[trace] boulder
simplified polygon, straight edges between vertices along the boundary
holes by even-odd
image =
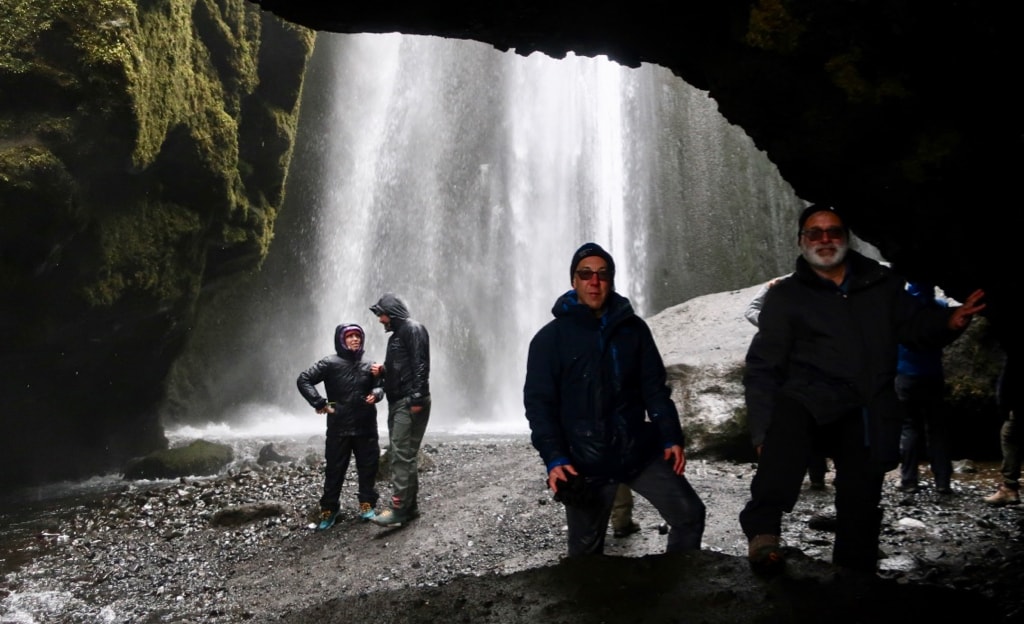
[[[234,454],[230,446],[197,439],[186,446],[159,450],[142,457],[129,460],[124,467],[123,476],[125,480],[153,479],[169,479],[190,476],[204,476],[216,474],[232,461]]]

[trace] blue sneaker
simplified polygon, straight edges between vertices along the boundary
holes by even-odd
[[[320,521],[316,529],[318,531],[323,531],[329,529],[334,525],[338,515],[338,511],[322,510],[320,517]]]
[[[376,514],[371,504],[367,502],[360,503],[359,516],[361,520],[365,521],[372,520],[376,515]]]

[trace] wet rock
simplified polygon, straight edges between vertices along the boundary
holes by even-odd
[[[160,450],[140,458],[129,460],[124,467],[123,473],[125,480],[156,479],[163,479],[183,477],[194,475],[211,475],[216,474],[230,463],[233,457],[233,448],[227,445],[200,440],[196,440],[186,446]]]

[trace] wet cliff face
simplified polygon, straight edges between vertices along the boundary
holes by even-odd
[[[188,330],[198,292],[222,276],[257,266],[266,252],[283,194],[304,68],[315,36],[311,30],[282,20],[243,0],[71,0],[57,4],[35,0],[7,2],[0,25],[0,351],[0,485],[51,480],[118,468],[126,458],[166,444],[152,408],[161,395],[164,377]]]
[[[1018,266],[1013,242],[997,235],[1014,221],[1018,175],[1024,165],[1019,116],[1023,101],[1016,84],[1024,44],[1018,34],[1024,8],[1012,3],[995,10],[950,0],[922,4],[900,0],[881,2],[821,2],[817,0],[779,0],[676,3],[670,10],[661,2],[595,4],[583,2],[483,3],[459,0],[436,3],[340,4],[303,0],[249,0],[282,17],[318,30],[340,32],[397,32],[478,40],[525,55],[537,51],[559,58],[571,51],[579,55],[605,55],[628,66],[650,63],[665,66],[694,86],[708,90],[727,119],[744,128],[804,199],[835,205],[846,213],[858,235],[877,246],[896,268],[912,277],[936,282],[960,301],[979,286],[988,292],[989,315],[1003,334],[1018,332],[1001,318],[1008,314],[1012,268]]]

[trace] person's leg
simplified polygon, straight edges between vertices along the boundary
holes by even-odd
[[[1001,472],[1005,485],[1015,490],[1019,490],[1019,482],[1021,474],[1022,459],[1021,452],[1021,433],[1024,428],[1020,427],[1015,418],[1014,412],[1009,410],[1000,430],[1000,443],[1002,454]]]
[[[739,515],[740,525],[748,540],[758,535],[781,535],[782,514],[791,511],[798,499],[803,478],[810,456],[815,423],[811,415],[795,400],[780,397],[773,414],[771,424],[766,435],[761,455],[758,459],[757,469],[751,482],[751,497]]]
[[[815,442],[807,469],[807,475],[812,489],[821,490],[825,488],[825,477],[828,469],[825,455],[820,448],[820,444]]]
[[[376,506],[379,499],[379,494],[375,486],[379,465],[380,450],[379,445],[379,439],[377,435],[370,436],[354,436],[353,443],[355,462],[358,478],[358,502],[367,503],[372,507]]]
[[[347,458],[348,448],[345,444],[343,436],[328,434],[325,440],[325,453],[326,465],[324,479],[323,495],[320,500],[320,507],[322,511],[338,512],[340,505],[340,495],[347,465]]]
[[[995,493],[983,499],[985,503],[994,506],[1015,505],[1020,503],[1021,449],[1021,434],[1024,429],[1016,422],[1014,411],[1008,411],[1000,428],[1000,445],[1002,453],[1001,475],[1002,479]]]
[[[635,478],[629,483],[629,487],[649,501],[657,510],[669,526],[668,539],[665,552],[677,552],[700,549],[706,520],[706,507],[684,475],[678,475],[673,472],[670,465],[658,456]]]
[[[835,488],[836,526],[833,559],[835,565],[857,571],[876,573],[882,515],[880,504],[884,473],[869,461],[869,448],[864,444],[865,432],[863,417],[860,413],[854,413],[829,427],[835,428],[836,450],[833,458],[836,468]]]
[[[429,419],[430,407],[429,401],[418,414],[412,414],[408,398],[396,402],[388,417],[393,423],[391,430],[390,450],[393,488],[392,499],[392,508],[405,508],[409,512],[418,509],[418,466],[417,457]]]
[[[944,395],[945,391],[945,383],[942,377],[933,377],[926,380],[922,388],[927,393],[927,397],[922,397],[928,454],[936,490],[940,494],[950,494],[953,470],[951,433],[949,421],[949,413],[946,407]]]
[[[919,479],[919,467],[921,442],[920,431],[923,424],[923,415],[918,398],[919,393],[914,378],[904,375],[897,375],[895,382],[895,389],[903,410],[900,443],[900,488],[906,492],[912,492],[917,490]]]
[[[611,511],[611,523],[613,530],[616,534],[628,532],[635,532],[633,529],[634,525],[632,514],[634,502],[632,491],[627,484],[619,484],[616,493]]]
[[[601,486],[597,486],[595,503],[588,505],[565,504],[568,538],[568,557],[574,557],[589,555],[602,554],[604,548],[606,531],[608,524],[612,506],[618,487],[616,483],[610,483]]]

